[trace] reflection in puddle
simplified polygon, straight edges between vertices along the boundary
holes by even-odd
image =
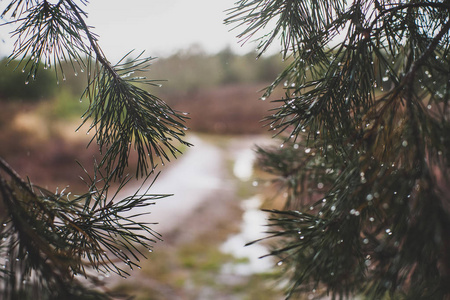
[[[233,167],[233,171],[234,175],[242,181],[246,181],[250,179],[253,173],[253,165],[255,157],[255,155],[254,151],[250,149],[247,149],[240,152],[235,162]]]
[[[220,248],[222,252],[233,255],[235,258],[246,260],[242,263],[233,263],[225,264],[222,269],[222,273],[246,276],[252,274],[266,272],[273,268],[273,263],[272,259],[267,257],[260,259],[259,257],[267,254],[268,250],[262,244],[258,243],[245,247],[245,244],[261,238],[265,237],[264,227],[267,223],[267,214],[260,210],[261,200],[257,195],[253,197],[243,201],[241,205],[244,211],[243,216],[243,220],[241,226],[241,231],[237,234],[230,237],[224,242]]]

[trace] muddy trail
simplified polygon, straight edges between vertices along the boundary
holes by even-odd
[[[158,200],[151,206],[146,208],[152,213],[140,217],[140,221],[155,223],[151,228],[162,235],[162,241],[156,243],[147,260],[141,262],[141,269],[131,271],[131,276],[125,279],[120,279],[114,276],[103,279],[113,291],[130,293],[136,300],[151,299],[216,299],[220,300],[237,299],[282,299],[282,293],[278,290],[276,281],[269,278],[278,270],[273,267],[275,263],[270,258],[258,259],[268,251],[267,247],[257,244],[245,248],[246,243],[262,237],[267,216],[260,209],[262,199],[258,195],[257,182],[253,176],[254,145],[264,145],[273,144],[272,140],[264,135],[227,137],[192,135],[187,138],[194,146],[186,151],[182,156],[164,169],[149,190],[149,194],[173,194],[173,196]],[[133,194],[141,184],[130,185],[121,192],[120,197]],[[147,190],[148,184],[143,184],[142,191]]]

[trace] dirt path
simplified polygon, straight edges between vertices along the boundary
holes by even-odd
[[[175,230],[183,224],[185,219],[192,215],[206,200],[214,198],[214,194],[233,191],[233,183],[230,179],[226,177],[225,167],[225,163],[221,149],[215,145],[206,142],[197,136],[191,135],[188,140],[195,146],[185,152],[177,161],[172,162],[168,168],[162,170],[160,175],[149,190],[149,194],[173,194],[172,196],[156,201],[154,206],[143,208],[146,210],[150,210],[152,214],[142,216],[136,220],[147,222],[154,222],[159,223],[151,227],[164,236]],[[123,190],[120,195],[132,195],[138,186],[131,186]],[[142,189],[144,192],[148,186],[144,185]],[[132,213],[139,213],[142,211],[136,210]]]
[[[250,187],[254,144],[266,144],[270,139],[258,136],[222,137],[190,135],[187,140],[195,145],[186,151],[179,159],[163,170],[149,191],[150,194],[174,194],[173,196],[156,201],[155,205],[144,208],[152,214],[139,217],[142,222],[159,222],[151,227],[162,235],[163,241],[155,244],[153,252],[143,266],[142,270],[135,270],[129,279],[119,280],[113,276],[108,279],[112,286],[133,286],[132,290],[136,292],[144,287],[161,295],[143,299],[245,299],[229,295],[230,291],[221,291],[224,286],[229,289],[236,285],[245,285],[251,275],[238,275],[224,274],[219,271],[221,265],[232,262],[229,254],[221,253],[220,247],[233,235],[241,231],[244,211],[242,204],[242,191],[243,185]],[[122,196],[133,194],[138,186],[132,186],[122,191]],[[182,287],[175,287],[174,283],[181,279],[184,283]],[[206,283],[216,277],[216,283]],[[194,283],[189,283],[190,278],[196,278]],[[215,285],[223,286],[219,290]],[[144,184],[143,191],[147,188]],[[242,242],[242,248],[246,242]]]
[[[218,195],[233,194],[236,189],[236,179],[229,171],[245,173],[237,176],[242,176],[244,180],[252,162],[252,150],[255,144],[267,143],[267,137],[257,136],[234,137],[225,142],[211,142],[192,134],[188,139],[194,146],[189,149],[166,169],[162,169],[160,175],[149,190],[149,194],[173,194],[172,196],[159,200],[152,206],[143,209],[152,211],[150,215],[141,216],[138,220],[146,222],[158,222],[152,228],[164,235],[177,229],[207,201],[213,201],[218,198]],[[118,196],[133,195],[138,185],[131,186],[124,189]],[[142,191],[146,190],[148,184],[143,186]],[[204,224],[208,222],[205,215]],[[132,213],[142,212],[137,210]]]

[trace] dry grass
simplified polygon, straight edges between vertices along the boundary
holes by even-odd
[[[269,114],[269,110],[275,107],[275,104],[270,102],[270,100],[263,101],[259,99],[262,94],[261,90],[268,85],[265,84],[249,84],[245,85],[227,85],[212,89],[206,89],[183,93],[169,95],[165,98],[175,109],[189,113],[190,119],[187,124],[192,131],[219,134],[251,134],[267,132],[267,128],[263,127],[262,119]],[[275,95],[272,99],[276,99]]]

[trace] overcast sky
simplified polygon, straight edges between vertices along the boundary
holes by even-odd
[[[245,53],[255,50],[256,44],[250,43],[242,47],[235,36],[239,33],[239,29],[230,32],[231,27],[223,24],[226,14],[225,10],[233,7],[235,0],[108,0],[91,0],[86,9],[88,13],[87,23],[94,27],[93,32],[99,35],[99,43],[105,53],[112,61],[121,57],[129,51],[134,49],[139,52],[145,50],[148,56],[166,56],[196,44],[201,46],[207,52],[214,53],[228,46],[238,53]],[[3,27],[0,32],[1,38],[6,41],[1,44],[0,53],[4,55],[11,51],[11,45]],[[2,7],[8,1],[3,0]]]

